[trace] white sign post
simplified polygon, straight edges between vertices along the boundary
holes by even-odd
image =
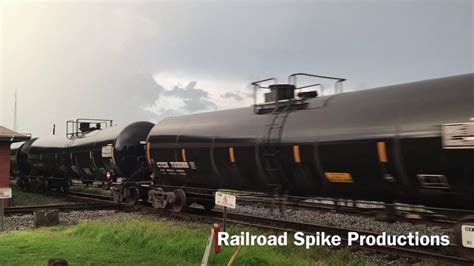
[[[234,209],[236,208],[236,196],[220,192],[216,192],[215,197],[215,204],[224,207],[223,214],[223,232],[226,232],[227,209],[228,207]]]
[[[9,187],[3,187],[5,188],[0,188],[0,211],[1,227],[1,231],[5,230],[4,229],[4,200],[12,197],[12,189]]]

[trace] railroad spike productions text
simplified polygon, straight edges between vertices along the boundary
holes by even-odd
[[[226,232],[218,232],[218,244],[222,246],[284,246],[293,245],[303,247],[308,249],[314,246],[339,246],[343,245],[354,246],[447,246],[451,243],[448,235],[425,235],[418,232],[410,232],[406,234],[396,235],[391,235],[384,232],[378,235],[364,234],[356,232],[349,232],[345,235],[333,235],[322,232],[317,232],[313,234],[307,234],[302,232],[290,233],[286,232],[276,235],[262,235],[252,234],[248,232],[242,232],[239,234],[230,234]]]

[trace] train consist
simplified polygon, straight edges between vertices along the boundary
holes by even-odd
[[[78,120],[79,130],[65,138],[54,137],[33,139],[12,150],[12,164],[24,187],[34,180],[47,180],[46,187],[61,187],[65,190],[70,179],[93,180],[111,180],[116,200],[133,203],[140,199],[152,203],[154,207],[179,211],[195,201],[210,209],[213,205],[212,194],[218,189],[276,193],[303,196],[315,196],[422,204],[432,206],[474,209],[474,73],[367,90],[321,96],[315,91],[306,91],[311,86],[322,88],[320,84],[297,87],[296,77],[303,76],[334,79],[338,89],[343,79],[298,73],[290,76],[288,84],[261,85],[271,79],[253,83],[255,90],[266,89],[265,103],[256,103],[250,107],[168,118],[155,125],[145,122],[137,122],[124,127],[90,128],[90,123]],[[115,182],[119,176],[122,182]]]
[[[118,126],[112,127],[112,120],[103,120],[79,119],[75,121],[68,121],[66,138],[57,136],[44,137],[29,140],[11,147],[11,160],[13,175],[18,177],[18,183],[23,189],[42,190],[55,189],[67,192],[72,179],[80,179],[83,183],[90,184],[95,180],[112,182],[123,176],[124,181],[141,180],[149,177],[150,172],[146,165],[144,148],[147,135],[154,124],[149,122],[137,122],[124,126]]]

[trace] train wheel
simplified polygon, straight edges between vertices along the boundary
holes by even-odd
[[[123,195],[121,203],[125,204],[126,205],[135,205],[138,201],[140,197],[140,193],[137,187],[128,187],[123,190]]]
[[[181,189],[177,189],[173,191],[173,195],[169,200],[169,210],[173,212],[180,212],[184,210],[186,206],[187,202],[186,196],[185,192]]]
[[[122,192],[121,188],[116,186],[112,186],[110,190],[111,190],[114,203],[119,204],[121,202],[122,196]]]
[[[152,204],[153,208],[158,209],[164,208],[165,206],[163,198],[163,192],[164,192],[162,188],[158,187],[153,189],[148,192],[148,202]]]

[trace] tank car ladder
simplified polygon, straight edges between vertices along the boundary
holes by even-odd
[[[265,138],[263,142],[264,146],[263,145],[264,168],[265,172],[275,179],[280,181],[276,189],[281,189],[281,186],[287,186],[289,183],[287,179],[281,170],[280,161],[280,148],[282,135],[284,126],[287,119],[291,110],[292,100],[289,100],[285,103],[280,103],[275,106],[275,108],[271,114],[273,116],[269,124],[266,125],[266,134]]]

